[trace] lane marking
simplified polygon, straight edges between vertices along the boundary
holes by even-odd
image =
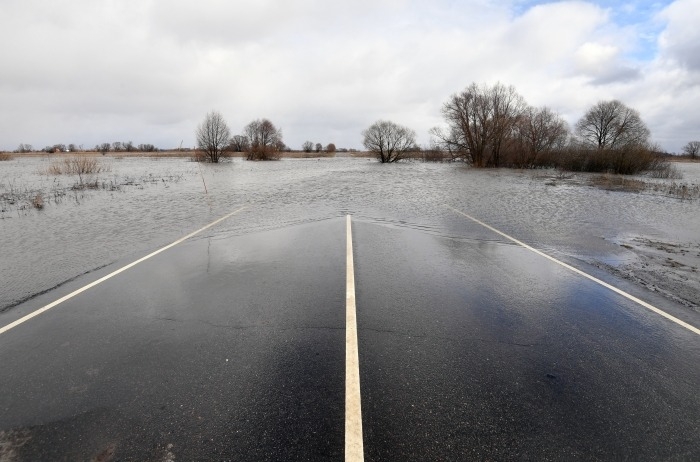
[[[578,274],[602,286],[607,288],[628,299],[658,314],[700,336],[700,329],[693,326],[654,306],[626,292],[557,259],[518,240],[479,220],[463,212],[448,205],[445,206],[451,210],[500,235],[509,240],[549,260]]]
[[[145,256],[77,290],[60,298],[53,302],[28,314],[21,318],[1,328],[0,329],[0,335],[49,310],[62,303],[99,284],[121,273],[158,254],[173,247],[232,216],[238,213],[248,206],[244,206],[236,210],[181,238],[168,245]]]
[[[349,462],[364,461],[362,427],[358,348],[356,314],[355,285],[352,237],[351,216],[347,214],[346,223],[346,360],[345,415],[345,461]]]

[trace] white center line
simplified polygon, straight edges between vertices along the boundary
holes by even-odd
[[[347,214],[346,225],[346,249],[347,255],[346,260],[347,264],[346,271],[346,378],[345,401],[345,462],[364,461],[361,409],[358,344],[357,335],[355,287],[352,236],[351,216]]]
[[[552,257],[508,235],[465,213],[448,205],[445,206],[451,210],[502,236],[511,241],[535,253],[582,276],[602,286],[607,288],[640,305],[699,335],[700,335],[700,329],[693,326],[650,304],[620,289],[605,282],[574,267]]]
[[[236,210],[181,238],[168,245],[149,254],[99,279],[70,293],[43,307],[1,328],[0,329],[0,334],[4,333],[66,301],[91,288],[113,277],[162,252],[175,246],[226,219],[242,211],[247,206],[244,206]]]

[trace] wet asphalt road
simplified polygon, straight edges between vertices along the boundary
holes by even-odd
[[[334,219],[245,235],[216,234],[193,238],[134,267],[0,336],[0,460],[149,460],[343,460],[344,435],[345,323],[345,219]],[[490,235],[477,225],[454,216],[444,236],[355,218],[353,227],[365,460],[700,460],[700,337],[597,285],[526,250]],[[116,264],[83,277],[0,315],[1,326],[121,266]],[[698,327],[700,317],[686,312],[686,320]]]

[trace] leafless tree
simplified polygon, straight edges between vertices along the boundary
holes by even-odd
[[[137,147],[138,151],[145,152],[153,152],[157,150],[155,146],[152,144],[139,144]]]
[[[111,149],[111,144],[109,143],[103,143],[100,145],[96,146],[97,149],[95,150],[99,151],[104,154],[105,153],[110,151]]]
[[[71,152],[77,152],[80,150],[76,144],[72,143],[68,145],[68,150]]]
[[[618,100],[601,101],[588,110],[584,116],[576,123],[576,134],[584,144],[599,149],[617,149],[638,146],[645,146],[649,144],[650,131],[641,119],[638,111],[628,107]]]
[[[375,154],[380,162],[384,163],[395,162],[404,158],[416,145],[415,139],[416,135],[413,130],[390,121],[381,120],[376,122],[367,129],[363,131],[363,145],[369,151]]]
[[[329,153],[333,153],[336,151],[336,147],[334,143],[329,143],[326,147],[326,151]],[[318,144],[317,146],[317,151],[318,149]]]
[[[523,111],[516,124],[515,131],[516,142],[515,151],[515,164],[519,167],[534,167],[541,164],[540,155],[551,153],[564,147],[569,137],[569,131],[568,124],[556,113],[546,107],[537,108],[529,107]]]
[[[210,162],[214,163],[218,163],[224,149],[229,142],[231,137],[230,131],[222,115],[216,111],[211,111],[206,115],[204,120],[198,127],[196,131],[196,139],[198,148],[203,151]]]
[[[122,142],[123,149],[128,152],[132,152],[136,150],[136,148],[133,143],[132,141]]]
[[[322,151],[323,149],[323,145],[320,143],[316,143],[315,147],[315,151],[318,153]]]
[[[234,135],[231,139],[229,145],[229,149],[234,152],[244,152],[248,151],[249,147],[249,143],[248,138],[244,135]]]
[[[25,153],[32,152],[33,150],[33,148],[31,144],[27,144],[21,143],[23,144],[20,144],[15,152],[20,153]]]
[[[691,141],[686,144],[683,148],[683,153],[688,156],[692,159],[694,159],[700,155],[700,141]]]
[[[519,95],[513,86],[507,87],[500,83],[498,83],[492,87],[486,89],[485,93],[493,114],[493,129],[490,149],[491,153],[490,162],[495,168],[501,166],[501,158],[502,152],[508,143],[513,140],[512,135],[516,125],[527,106],[523,97]]]
[[[311,153],[314,147],[314,146],[313,142],[309,141],[305,141],[302,146],[302,150],[307,153]]]
[[[513,86],[508,86],[498,83],[491,87],[473,83],[462,92],[452,95],[442,108],[443,117],[447,123],[447,129],[434,128],[431,132],[440,147],[454,158],[462,158],[468,160],[476,167],[493,166],[498,167],[501,162],[501,155],[506,143],[512,139],[512,133],[518,120],[526,106],[524,99],[517,92]]]
[[[248,124],[244,129],[244,134],[249,141],[250,145],[247,158],[249,160],[271,160],[279,157],[278,152],[282,149],[286,148],[282,140],[282,131],[274,126],[272,122],[267,119],[258,119]]]

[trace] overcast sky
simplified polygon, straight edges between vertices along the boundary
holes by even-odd
[[[349,148],[361,148],[361,131],[378,119],[388,119],[416,130],[421,144],[429,143],[428,129],[442,123],[439,109],[449,96],[473,82],[512,84],[531,106],[550,106],[573,125],[598,100],[618,99],[639,110],[655,141],[668,151],[678,152],[686,142],[700,139],[700,0],[656,1],[641,0],[541,1],[513,0],[357,0],[337,2],[326,0],[0,0],[0,149],[13,150],[22,142],[38,148],[58,143],[91,146],[101,142],[130,141],[168,148],[194,145],[194,130],[210,109],[222,112],[233,133],[239,133],[250,120],[266,117],[283,130],[285,143],[297,150],[305,140]]]

